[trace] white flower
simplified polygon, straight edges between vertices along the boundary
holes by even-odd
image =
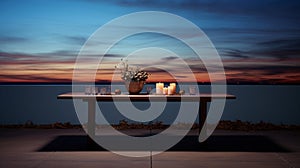
[[[147,72],[140,70],[140,68],[136,66],[129,66],[126,59],[125,62],[122,58],[120,63],[114,67],[122,72],[121,73],[121,78],[126,81],[144,81],[149,78],[148,77],[149,74]]]

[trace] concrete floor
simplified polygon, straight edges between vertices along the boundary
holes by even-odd
[[[184,140],[170,150],[152,157],[152,167],[158,168],[167,167],[177,168],[186,167],[232,167],[230,168],[239,167],[247,168],[260,167],[266,168],[271,167],[300,167],[300,131],[269,131],[251,132],[223,131],[217,130],[212,137],[202,144],[188,139]],[[104,150],[100,147],[88,148],[84,142],[85,132],[80,129],[6,129],[2,128],[0,131],[0,168],[18,167],[27,168],[70,167],[91,168],[95,167],[99,168],[108,167],[132,168],[137,167],[150,167],[150,157],[124,157]],[[196,135],[198,131],[190,132],[189,136]],[[130,129],[129,132],[135,132]]]

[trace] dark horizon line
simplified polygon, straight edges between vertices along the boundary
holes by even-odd
[[[3,85],[72,85],[72,82],[0,82],[0,86]],[[228,82],[225,84],[230,85],[300,85],[300,83],[275,83],[259,82],[261,83],[253,82]],[[111,82],[95,82],[95,85],[108,85],[112,84]],[[77,85],[89,85],[94,84],[91,82],[76,82]],[[209,85],[212,83],[208,82],[197,82],[197,85]],[[113,84],[120,84],[124,84],[124,82],[113,82]],[[184,84],[190,84],[195,82],[179,82]],[[158,82],[156,82],[146,82],[146,84],[154,84]],[[162,82],[165,83],[174,83],[172,82]],[[178,82],[174,82],[177,83],[179,83]]]

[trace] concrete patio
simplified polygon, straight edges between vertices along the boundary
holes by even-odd
[[[201,144],[196,141],[197,137],[197,130],[194,130],[179,143],[171,149],[152,158],[152,167],[160,168],[165,167],[179,168],[180,167],[254,167],[300,167],[300,131],[286,131],[288,130],[250,132],[230,131],[217,130],[206,142]],[[89,147],[86,142],[87,138],[85,132],[81,129],[18,129],[0,128],[0,167],[44,168],[51,167],[78,167],[82,168],[87,167],[102,167],[119,167],[123,168],[128,167],[150,167],[150,157],[128,157],[120,156],[105,150],[99,146]],[[127,130],[128,133],[135,133],[141,130]]]

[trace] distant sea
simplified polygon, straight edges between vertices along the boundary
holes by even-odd
[[[58,100],[56,95],[63,93],[72,91],[72,85],[13,85],[0,85],[0,124],[23,124],[29,120],[35,124],[48,124],[56,122],[69,122],[73,124],[80,124],[75,111],[72,100]],[[223,114],[222,120],[236,120],[249,121],[254,123],[262,121],[277,124],[295,124],[300,125],[300,103],[299,101],[300,85],[227,85],[227,93],[236,95],[237,99],[227,101]],[[112,108],[112,103],[103,103],[101,106],[108,120],[113,124],[118,123],[120,120],[125,119],[115,108]],[[174,116],[174,112],[179,105],[175,103],[176,104],[167,105],[165,112],[159,116],[156,120],[168,124],[172,123]],[[201,93],[210,92],[210,85],[198,85]],[[147,86],[155,87],[154,84],[148,84],[144,87],[144,91]],[[100,88],[105,87],[109,89],[106,85],[99,85]],[[81,86],[83,91],[85,86]],[[143,104],[139,104],[138,106],[143,106]]]

